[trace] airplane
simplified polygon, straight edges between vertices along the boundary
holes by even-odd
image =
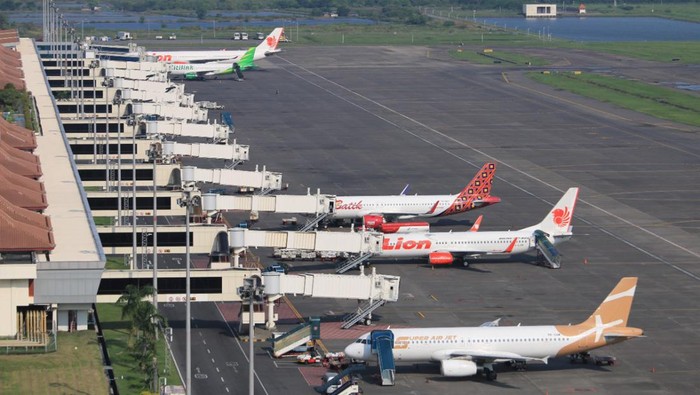
[[[249,50],[227,50],[226,49],[213,51],[148,51],[147,55],[155,56],[159,62],[174,63],[199,63],[222,62],[231,63],[241,59]],[[283,27],[278,27],[273,30],[255,49],[253,56],[253,62],[272,55],[281,51],[277,47],[280,37],[284,31]]]
[[[185,63],[177,62],[168,64],[168,71],[171,76],[175,76],[190,80],[204,80],[208,78],[216,78],[221,75],[234,74],[236,80],[243,80],[242,70],[247,70],[254,67],[253,59],[256,48],[252,47],[247,50],[245,55],[241,57],[239,61],[231,63],[216,62],[202,63]]]
[[[464,266],[468,265],[467,258],[477,258],[485,256],[518,254],[527,252],[536,248],[538,242],[544,243],[552,256],[560,256],[553,245],[566,241],[572,237],[572,228],[571,223],[578,194],[578,188],[570,188],[539,224],[515,231],[495,231],[479,232],[472,229],[466,232],[412,233],[397,233],[385,234],[381,252],[374,256],[378,258],[406,258],[427,257],[431,265],[452,264],[456,257],[463,258]]]
[[[365,228],[380,229],[384,226],[393,226],[387,224],[387,220],[400,219],[398,220],[422,217],[438,217],[456,214],[498,203],[502,199],[490,195],[493,179],[496,169],[496,163],[486,163],[465,188],[459,194],[443,195],[406,195],[408,184],[400,195],[380,196],[337,196],[333,212],[328,218],[333,219],[353,219],[362,218]]]
[[[590,357],[589,351],[626,340],[643,336],[644,330],[627,326],[638,278],[626,277],[621,279],[617,285],[588,319],[576,325],[519,326],[500,326],[498,320],[485,323],[478,327],[407,328],[379,330],[366,333],[344,349],[347,357],[367,361],[379,349],[393,350],[394,361],[425,362],[439,362],[441,374],[447,377],[468,377],[482,373],[487,380],[497,380],[494,364],[508,362],[521,369],[529,361],[539,361],[547,363],[550,358],[569,356],[573,362],[577,357],[585,361]],[[380,347],[379,342],[391,340]]]

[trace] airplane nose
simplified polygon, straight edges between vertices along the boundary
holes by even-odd
[[[363,357],[363,345],[358,343],[354,343],[347,346],[344,351],[345,355],[351,358],[358,359],[362,359]]]

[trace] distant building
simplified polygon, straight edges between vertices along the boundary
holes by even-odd
[[[557,13],[557,8],[556,4],[523,4],[523,14],[527,17],[556,17]]]

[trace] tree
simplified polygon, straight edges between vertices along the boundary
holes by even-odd
[[[207,14],[207,6],[204,4],[200,2],[199,2],[196,7],[195,13],[196,11],[197,18],[201,20],[205,18]]]
[[[139,287],[131,284],[126,286],[121,297],[117,300],[117,304],[122,305],[122,319],[127,318],[132,318],[139,306],[143,301],[144,297],[153,296],[154,290],[152,286]]]

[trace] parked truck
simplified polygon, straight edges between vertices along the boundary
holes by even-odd
[[[131,36],[130,32],[124,31],[119,31],[118,33],[117,31],[116,39],[124,41],[125,40],[132,40],[132,36]]]

